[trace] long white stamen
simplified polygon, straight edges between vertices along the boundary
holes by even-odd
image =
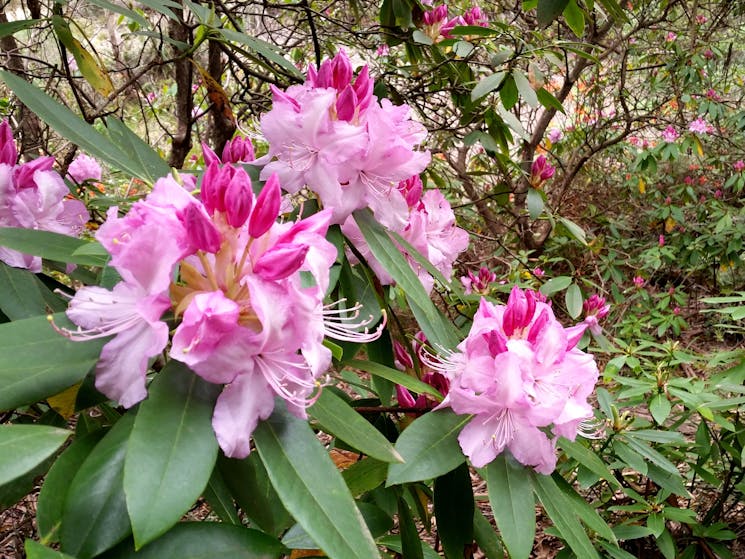
[[[446,377],[451,378],[460,370],[459,354],[441,347],[438,348],[438,353],[434,353],[427,347],[422,345],[419,350],[419,357],[421,361],[427,368],[445,375]]]
[[[349,308],[340,308],[346,300],[342,299],[334,303],[324,306],[322,311],[325,334],[330,337],[338,340],[359,343],[365,343],[373,341],[379,338],[387,322],[387,316],[384,310],[382,314],[383,321],[370,333],[368,327],[376,321],[374,315],[369,315],[367,319],[359,320],[360,310],[364,307],[359,303]],[[359,332],[359,328],[364,328],[364,332]]]
[[[321,383],[312,377],[312,373],[307,362],[298,363],[275,357],[276,354],[269,353],[257,358],[255,362],[271,387],[280,397],[294,405],[302,408],[306,408],[314,404],[320,395]],[[306,370],[312,379],[302,379],[290,373],[290,367]],[[310,397],[297,393],[312,390]],[[287,386],[292,384],[297,387]],[[263,357],[269,357],[268,361]]]

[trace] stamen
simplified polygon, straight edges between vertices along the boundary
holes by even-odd
[[[359,343],[368,343],[379,338],[387,322],[387,315],[383,309],[382,314],[382,321],[371,333],[367,327],[375,322],[375,317],[370,314],[366,320],[357,320],[363,307],[359,302],[351,308],[343,308],[339,306],[347,300],[342,299],[334,303],[324,306],[322,311],[325,334],[330,337],[338,340]],[[364,328],[364,332],[359,332],[359,328]]]
[[[211,285],[215,291],[219,291],[220,289],[218,282],[211,265],[208,260],[204,252],[200,250],[196,252],[201,263],[207,277]]]
[[[580,422],[577,428],[577,434],[588,439],[601,439],[605,437],[605,421],[594,417],[590,417]]]
[[[437,350],[443,354],[434,353],[427,347],[422,345],[419,350],[419,357],[421,361],[427,368],[445,375],[448,378],[453,378],[458,372],[461,367],[460,358],[461,354],[444,348],[440,346]]]
[[[303,408],[311,407],[320,396],[320,392],[322,385],[318,380],[312,377],[312,373],[307,362],[299,363],[275,357],[276,354],[283,355],[280,351],[272,353],[265,353],[256,358],[255,362],[272,389],[283,399],[296,406]],[[290,372],[289,368],[301,369],[307,371],[311,378],[308,380],[297,377]],[[311,390],[311,394],[308,398],[298,393],[294,390],[301,391]],[[292,390],[287,384],[295,384],[298,389]],[[269,363],[264,358],[269,357]],[[289,383],[286,381],[290,378]]]

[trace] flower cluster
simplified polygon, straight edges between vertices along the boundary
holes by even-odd
[[[411,344],[411,353],[398,340],[394,340],[393,345],[396,366],[401,370],[413,372],[417,369],[421,372],[421,381],[435,388],[445,397],[449,393],[450,382],[442,373],[428,369],[420,357],[422,348],[427,344],[427,337],[420,331],[414,337]],[[415,398],[408,389],[400,385],[396,385],[396,394],[399,405],[404,407],[420,409],[434,408],[438,403],[427,394],[420,394]],[[414,359],[418,362],[415,368]]]
[[[446,5],[441,5],[427,11],[423,15],[424,33],[430,37],[435,42],[440,36],[444,38],[451,38],[451,33],[456,26],[475,26],[486,27],[488,24],[488,19],[485,13],[477,6],[471,7],[462,14],[449,19],[448,16],[448,9]]]
[[[487,268],[482,266],[476,276],[470,269],[466,276],[462,276],[460,280],[464,287],[465,294],[468,295],[474,292],[485,295],[489,293],[490,289],[490,284],[496,281],[497,277],[496,274]]]
[[[593,357],[575,347],[588,325],[584,323],[565,329],[556,319],[550,306],[538,300],[535,293],[514,287],[506,305],[496,305],[482,299],[468,335],[455,352],[440,361],[434,360],[430,365],[450,379],[450,391],[441,406],[450,406],[456,414],[474,414],[458,437],[462,450],[476,467],[483,467],[506,449],[521,463],[533,467],[540,473],[549,474],[554,470],[556,462],[555,445],[559,436],[573,440],[594,413],[587,401],[598,378],[598,370]]]
[[[540,154],[533,162],[531,166],[530,184],[535,188],[539,188],[543,183],[554,176],[555,172],[555,168],[547,159],[545,155]]]
[[[335,247],[324,239],[332,215],[329,209],[293,222],[278,222],[281,198],[280,183],[274,174],[256,198],[249,177],[242,168],[211,161],[202,179],[200,199],[170,177],[158,180],[150,194],[121,218],[113,207],[95,236],[111,254],[111,264],[123,279],[111,291],[98,287],[84,287],[71,299],[67,315],[80,328],[63,333],[76,340],[114,336],[103,348],[96,370],[96,386],[102,393],[128,408],[145,398],[147,361],[165,349],[169,339],[169,328],[162,316],[170,309],[179,321],[171,342],[170,357],[184,363],[209,382],[225,385],[213,412],[213,429],[226,456],[244,457],[250,452],[250,437],[259,420],[267,418],[273,410],[275,394],[283,398],[292,414],[305,418],[305,410],[313,401],[320,385],[318,378],[330,367],[331,353],[322,343],[324,336],[357,341],[373,340],[380,332],[355,334],[358,324],[335,304],[325,308],[323,301],[329,282],[329,270],[338,255]]]
[[[54,162],[54,157],[41,157],[23,164],[17,164],[18,154],[10,126],[6,120],[0,124],[0,227],[13,227],[42,230],[77,237],[89,219],[89,215],[83,203],[70,197],[70,191],[59,174],[52,169]],[[0,247],[0,260],[13,267],[25,268],[35,272],[41,272],[41,258],[24,254],[4,247]]]
[[[430,161],[429,153],[415,148],[425,139],[426,131],[422,125],[411,120],[409,106],[403,105],[395,106],[386,99],[379,100],[373,94],[374,83],[365,65],[354,80],[351,64],[343,50],[331,60],[325,60],[317,71],[310,66],[305,84],[290,87],[284,92],[273,87],[273,109],[261,117],[261,129],[269,145],[269,152],[256,163],[266,164],[262,171],[262,180],[277,172],[284,189],[293,195],[305,187],[316,193],[324,207],[332,210],[331,223],[343,223],[353,211],[369,206],[383,225],[396,229],[403,228],[408,217],[408,207],[397,187],[399,182],[423,171]]]
[[[468,233],[455,225],[455,216],[449,203],[439,190],[429,190],[423,193],[422,181],[417,175],[399,183],[397,191],[407,203],[408,213],[406,220],[399,226],[389,226],[389,229],[397,233],[431,263],[448,279],[452,275],[454,262],[458,255],[468,247],[469,239]],[[381,264],[375,259],[354,219],[350,217],[342,225],[343,233],[365,259],[376,274],[382,285],[392,284],[394,280]],[[434,286],[434,281],[430,273],[402,248],[403,252],[428,293]],[[348,258],[354,264],[358,260],[350,251]]]

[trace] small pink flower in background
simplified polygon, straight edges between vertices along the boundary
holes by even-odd
[[[147,101],[152,104],[157,98],[158,96],[156,92],[149,92],[146,96]]]
[[[708,124],[706,120],[702,117],[698,117],[689,124],[688,129],[691,132],[702,134],[706,134],[708,131]]]
[[[715,200],[716,199],[721,199],[723,195],[722,190],[720,189],[716,189],[714,193]]]
[[[684,183],[687,185],[693,185],[695,181],[694,182],[694,178],[688,175],[684,177]]]
[[[474,26],[480,26],[484,27],[488,26],[488,18],[478,6],[474,6],[469,9],[463,14],[463,18],[466,24]]]
[[[634,136],[629,136],[627,139],[628,143],[634,146],[637,146],[637,148],[640,144],[640,140],[638,137]]]
[[[662,133],[662,139],[666,142],[670,143],[674,142],[679,138],[679,134],[673,126],[669,125],[665,129]]]
[[[665,205],[671,205],[672,201],[671,197],[669,196],[668,195],[665,199]]]
[[[709,59],[713,59],[715,56],[714,52],[710,49],[706,49],[703,54],[704,58]]]
[[[660,247],[664,247],[665,243],[665,239],[664,235],[660,234],[658,240],[658,246]]]
[[[733,165],[733,169],[737,172],[742,172],[745,168],[745,162],[741,159],[736,161]]]
[[[665,42],[674,42],[677,38],[677,34],[671,31],[669,31],[666,36],[665,40],[667,41]]]
[[[541,154],[533,162],[531,166],[530,184],[535,188],[540,187],[544,182],[552,177],[555,173],[555,168],[547,159],[545,155]]]
[[[533,276],[537,278],[541,278],[545,275],[545,271],[539,267],[535,267],[532,271]]]
[[[706,97],[712,100],[717,101],[721,101],[721,97],[719,95],[715,90],[710,88],[711,89],[708,89],[706,93]]]
[[[563,134],[561,130],[557,128],[552,128],[548,133],[547,137],[552,144],[554,144],[558,142],[563,138]]]
[[[68,168],[68,174],[76,183],[81,184],[87,180],[100,181],[102,176],[102,170],[100,164],[93,158],[85,154],[79,154],[72,162]]]
[[[633,279],[634,286],[637,288],[642,288],[645,284],[646,283],[644,279],[640,276],[635,276]]]
[[[591,297],[584,301],[583,306],[585,317],[584,323],[588,325],[589,330],[595,335],[599,335],[603,332],[598,322],[608,315],[610,309],[610,305],[606,303],[606,299],[594,293]]]
[[[677,316],[678,314],[679,316],[681,312],[681,308],[679,306],[675,306],[673,310],[673,314]]]
[[[495,305],[482,299],[469,334],[453,353],[433,363],[434,369],[445,375],[450,382],[450,391],[440,407],[450,406],[455,413],[475,415],[458,436],[461,448],[475,467],[483,467],[507,449],[517,461],[547,476],[556,468],[555,446],[559,436],[573,440],[585,430],[587,423],[593,416],[592,408],[587,401],[598,379],[598,370],[593,358],[575,347],[587,325],[583,323],[567,330],[557,321],[548,305],[535,299],[535,293],[514,287],[506,305]]]
[[[697,16],[696,14],[695,20],[697,24],[701,25],[705,24],[708,20],[706,16],[702,14],[698,14]]]
[[[472,271],[468,271],[467,276],[462,276],[460,280],[464,287],[465,294],[477,293],[482,294],[487,294],[490,290],[490,284],[496,281],[496,274],[487,268],[485,267],[481,267],[477,275],[474,275]]]
[[[89,219],[89,215],[83,203],[70,197],[70,191],[59,173],[53,170],[54,157],[41,157],[23,164],[17,164],[18,152],[9,123],[5,119],[0,125],[0,227],[12,227],[43,230],[70,236],[78,236]],[[40,273],[42,263],[40,257],[31,256],[0,246],[0,260],[13,267],[24,268]]]
[[[377,47],[376,51],[376,55],[379,56],[388,56],[390,51],[389,45],[385,44],[381,44]]]

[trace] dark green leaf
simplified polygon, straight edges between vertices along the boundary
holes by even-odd
[[[565,302],[567,309],[567,311],[571,318],[576,319],[581,315],[583,308],[583,297],[580,288],[576,283],[572,283],[565,293]]]
[[[613,449],[616,455],[627,465],[638,472],[643,475],[647,475],[647,464],[644,459],[637,452],[633,450],[625,443],[618,439],[613,441]]]
[[[472,416],[457,416],[450,410],[440,410],[427,413],[417,419],[406,428],[396,442],[396,449],[406,462],[402,464],[392,463],[389,467],[387,486],[435,478],[450,471],[465,461],[457,439],[458,435],[465,424],[470,420]]]
[[[171,170],[167,162],[148,144],[132,131],[121,121],[112,117],[107,117],[106,123],[110,138],[115,143],[129,155],[133,163],[137,165],[138,171],[136,177],[146,177],[149,182],[153,183],[158,179],[169,175]]]
[[[417,316],[420,325],[432,344],[448,349],[455,347],[459,341],[457,334],[454,330],[452,324],[444,319],[439,311],[434,305],[408,261],[393,242],[384,228],[374,220],[372,213],[368,210],[359,210],[354,213],[355,220],[361,231],[373,255],[391,275],[401,289],[407,294],[414,312],[420,311],[421,317]]]
[[[475,539],[480,549],[485,555],[487,559],[504,559],[504,551],[494,529],[478,508],[474,510],[473,526]]]
[[[285,508],[271,483],[258,454],[252,453],[245,459],[240,460],[227,458],[221,455],[218,461],[218,468],[237,503],[245,515],[258,527],[263,531],[271,535],[278,536],[293,524],[293,519]]]
[[[24,546],[27,559],[76,559],[69,555],[50,549],[32,540],[26,539]]]
[[[71,431],[43,425],[19,424],[5,424],[0,426],[0,485],[3,485],[21,476],[42,462],[57,451],[71,434]]]
[[[472,544],[474,537],[474,503],[470,473],[467,464],[463,463],[450,472],[436,478],[434,485],[434,509],[437,522],[437,529],[446,559],[461,559],[466,556],[466,547]]]
[[[661,468],[679,477],[680,475],[676,465],[674,464],[663,455],[647,444],[632,437],[627,437],[626,440],[629,446],[651,463],[655,464]]]
[[[566,230],[569,234],[572,237],[584,245],[587,245],[586,235],[584,230],[578,225],[574,222],[564,217],[560,217],[559,222]]]
[[[654,396],[650,401],[649,406],[649,410],[657,424],[660,425],[664,423],[671,411],[672,407],[670,402],[665,394],[659,393]]]
[[[577,4],[576,0],[569,0],[563,12],[564,17],[567,24],[575,35],[579,38],[581,38],[584,32],[585,19],[583,9]]]
[[[0,309],[10,320],[17,320],[47,314],[47,308],[45,300],[42,294],[42,289],[49,291],[38,279],[35,275],[27,270],[11,267],[0,261]]]
[[[102,559],[214,559],[218,558],[233,559],[278,559],[284,551],[284,546],[275,539],[259,531],[239,526],[210,522],[187,522],[178,524],[161,537],[136,552],[131,541],[126,542],[100,558]]]
[[[6,37],[12,35],[17,32],[26,29],[33,27],[42,20],[36,19],[29,19],[27,20],[22,20],[0,23],[0,38]]]
[[[683,497],[690,497],[690,494],[685,486],[680,474],[674,474],[669,471],[662,468],[651,462],[648,466],[647,474],[652,481],[664,489],[670,492]]]
[[[49,260],[83,265],[100,266],[105,265],[108,259],[108,255],[77,253],[80,249],[93,243],[88,241],[48,231],[19,228],[0,228],[0,245],[17,250],[24,253],[42,257]]]
[[[546,108],[550,109],[554,109],[560,112],[565,113],[565,111],[561,103],[558,99],[544,88],[540,88],[536,93],[539,102]]]
[[[561,536],[578,557],[585,559],[600,558],[579,521],[580,516],[577,511],[576,502],[567,498],[561,491],[552,477],[538,474],[533,474],[533,487],[546,512],[558,530]]]
[[[537,13],[537,19],[540,26],[545,27],[554,21],[564,10],[569,1],[570,0],[538,0]]]
[[[379,553],[346,485],[337,469],[306,422],[290,415],[280,403],[270,419],[261,423],[254,432],[254,441],[269,476],[283,503],[318,545],[332,559],[371,559],[379,557]]]
[[[597,454],[578,442],[562,438],[559,445],[569,457],[575,460],[581,465],[594,473],[614,487],[621,487],[618,481]]]
[[[507,72],[497,72],[484,77],[471,91],[471,101],[477,101],[487,94],[492,92],[500,86]]]
[[[351,360],[345,364],[349,367],[359,369],[372,375],[380,377],[402,386],[418,394],[427,394],[440,401],[444,398],[435,388],[410,375],[396,369],[391,368],[372,361],[355,360]]]
[[[46,475],[37,503],[37,525],[40,538],[46,543],[51,543],[59,540],[59,530],[62,520],[64,505],[70,485],[70,481],[93,449],[104,435],[104,430],[98,430],[74,441],[57,459]]]
[[[242,525],[241,520],[237,514],[233,498],[228,487],[219,470],[216,467],[213,471],[204,493],[204,497],[213,512],[224,522],[236,525]]]
[[[65,138],[77,145],[92,155],[106,162],[112,166],[144,180],[148,180],[147,176],[140,176],[141,169],[130,157],[128,153],[67,108],[38,88],[9,72],[0,71],[0,77],[25,105]]]
[[[514,70],[511,74],[520,95],[528,105],[534,108],[538,108],[539,104],[539,101],[536,93],[525,74],[518,70]]]
[[[378,539],[379,544],[399,554],[403,553],[403,550],[401,542],[401,537],[398,535],[390,535]],[[424,559],[441,559],[439,554],[424,542],[420,542]]]
[[[529,215],[532,220],[538,219],[543,211],[545,206],[543,197],[540,191],[535,188],[529,188],[527,194],[527,199],[526,201]]]
[[[504,80],[500,92],[500,97],[503,107],[508,111],[518,102],[518,89],[513,77],[510,73]]]
[[[388,468],[388,464],[371,458],[366,458],[353,464],[342,472],[342,476],[350,491],[353,496],[357,497],[381,485],[385,480]]]
[[[317,420],[325,432],[329,433],[339,438],[354,448],[367,455],[385,462],[402,462],[402,458],[398,454],[391,443],[374,427],[342,399],[330,390],[323,390],[320,396],[313,406],[308,409],[309,415]]]
[[[104,342],[100,340],[81,342],[73,342],[54,330],[44,315],[0,325],[0,386],[4,387],[0,393],[0,410],[9,410],[25,404],[36,402],[46,397],[54,395],[82,380],[97,360]],[[53,317],[56,324],[60,326],[71,326],[64,315],[58,314]]]
[[[96,446],[86,459],[71,481],[63,513],[61,532],[62,551],[83,559],[89,559],[116,545],[130,534],[131,530],[127,512],[123,485],[124,465],[127,443],[134,421],[134,413],[128,413],[119,420]]]
[[[189,510],[207,485],[217,457],[218,445],[211,423],[213,408],[221,387],[203,380],[180,362],[171,360],[150,385],[149,396],[140,406],[128,444],[124,469],[124,489],[135,542],[137,549],[163,534]]]
[[[398,521],[401,540],[402,556],[408,559],[424,559],[421,543],[417,528],[410,510],[405,500],[401,497],[398,498]]]
[[[485,471],[490,503],[499,530],[503,541],[512,559],[526,559],[530,556],[535,535],[535,500],[533,496],[533,488],[531,471],[527,468],[516,463],[512,458],[507,458],[503,452],[485,467]]]
[[[558,276],[548,280],[548,281],[540,287],[540,292],[547,297],[549,297],[554,294],[569,287],[572,282],[572,278],[569,276]]]
[[[594,508],[587,503],[584,496],[580,495],[564,478],[557,474],[552,475],[553,481],[563,493],[565,498],[571,503],[573,512],[589,528],[613,544],[617,543],[614,533]]]

